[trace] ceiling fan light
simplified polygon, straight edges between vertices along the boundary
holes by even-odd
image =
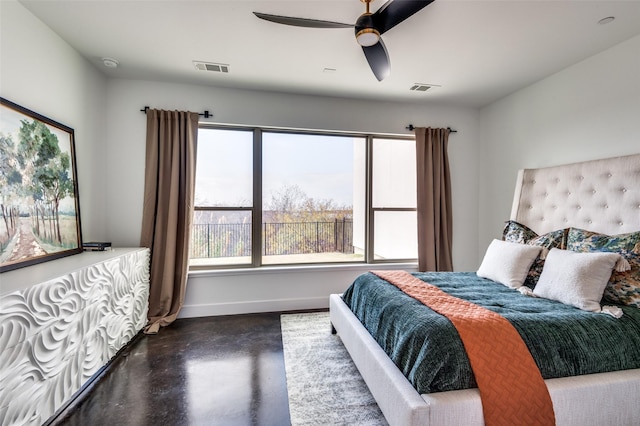
[[[372,46],[378,43],[380,38],[380,34],[376,29],[372,28],[364,28],[357,32],[356,39],[359,45],[363,47],[367,47]]]

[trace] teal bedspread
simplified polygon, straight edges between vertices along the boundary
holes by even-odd
[[[497,312],[511,322],[523,338],[545,379],[628,369],[640,368],[640,308],[621,306],[625,314],[618,319],[605,314],[587,312],[554,301],[524,296],[517,291],[486,279],[480,278],[473,272],[412,273],[413,276],[438,287],[450,294]],[[449,320],[402,292],[398,288],[373,274],[367,273],[357,278],[343,294],[343,299],[379,344],[413,385],[420,394],[476,387],[469,362],[457,332]]]

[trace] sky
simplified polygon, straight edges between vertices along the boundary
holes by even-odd
[[[0,108],[0,132],[6,136],[11,136],[16,145],[19,141],[19,132],[21,125],[21,120],[25,119],[29,121],[34,119],[6,106],[2,105]],[[71,146],[71,141],[70,136],[67,132],[45,123],[48,129],[57,136],[59,145],[61,151],[70,153]]]
[[[333,200],[336,205],[353,206],[354,143],[364,143],[364,138],[340,137],[321,135],[311,135],[269,132],[263,132],[263,199],[269,201],[273,193],[280,191],[286,186],[297,185],[307,196],[316,200]],[[251,199],[252,151],[253,132],[243,131],[212,129],[200,129],[198,141],[198,156],[196,174],[196,205],[203,200],[224,199],[229,206],[250,206]]]

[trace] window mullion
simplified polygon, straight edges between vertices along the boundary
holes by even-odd
[[[365,171],[366,175],[365,202],[366,207],[365,220],[365,263],[372,263],[374,259],[374,215],[372,199],[373,199],[372,187],[373,171],[373,137],[369,135],[366,139],[365,153],[366,163]]]
[[[252,222],[252,266],[257,267],[262,266],[262,253],[263,239],[262,224],[263,220],[262,215],[262,207],[263,203],[262,196],[262,129],[254,129],[253,136],[253,199]]]

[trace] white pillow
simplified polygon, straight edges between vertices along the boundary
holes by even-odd
[[[546,257],[544,267],[533,293],[537,296],[558,301],[587,311],[601,312],[600,302],[605,288],[620,257],[618,253],[594,252],[583,253],[557,249],[553,248]]]
[[[521,287],[533,262],[540,253],[543,247],[523,244],[494,239],[488,247],[482,262],[477,272],[477,276],[490,279],[512,288],[517,288]]]

